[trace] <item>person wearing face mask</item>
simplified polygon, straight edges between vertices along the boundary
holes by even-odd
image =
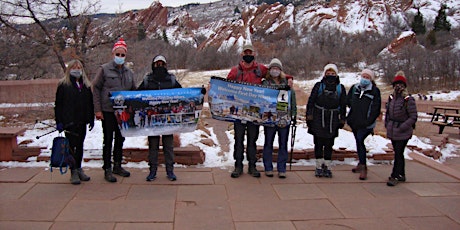
[[[145,76],[144,79],[138,87],[137,90],[158,90],[165,89],[182,88],[182,87],[174,75],[168,72],[166,59],[163,55],[158,55],[153,58],[151,66],[152,71]],[[165,162],[167,177],[170,181],[178,180],[174,172],[173,134],[169,135],[161,135],[163,150],[165,158]],[[156,179],[158,164],[158,157],[160,136],[148,136],[149,148],[149,153],[148,157],[149,165],[149,174],[146,178],[146,181],[152,181]]]
[[[345,123],[346,107],[346,94],[345,87],[340,83],[337,66],[334,64],[327,64],[324,68],[322,79],[314,85],[308,98],[306,116],[307,120],[308,132],[313,135],[316,163],[315,176],[331,178],[332,177],[332,173],[330,169],[332,160],[332,149],[335,139],[338,135],[338,130],[343,127]]]
[[[285,127],[279,126],[272,127],[264,126],[264,133],[265,139],[263,151],[263,161],[264,165],[265,175],[269,177],[273,177],[273,166],[272,162],[273,158],[273,144],[275,137],[276,133],[278,133],[278,143],[279,147],[277,161],[277,165],[278,177],[282,179],[286,178],[286,165],[288,158],[288,149],[289,125],[283,126]],[[273,58],[269,65],[269,70],[266,76],[262,81],[262,85],[267,85],[277,87],[284,87],[288,86],[288,81],[286,77],[286,74],[282,71],[283,67],[281,62],[278,58]],[[297,110],[295,92],[294,90],[291,90],[290,105],[291,109],[289,112],[291,117],[291,121],[295,126],[296,120]]]
[[[241,121],[236,121],[234,124],[234,136],[235,140],[234,147],[234,151],[233,155],[235,160],[235,166],[234,170],[231,174],[231,178],[238,178],[243,172],[244,146],[244,140],[246,135],[247,141],[246,154],[248,162],[248,174],[254,177],[260,177],[260,173],[256,168],[256,160],[257,162],[256,153],[256,143],[259,133],[259,125],[249,122]],[[263,76],[266,76],[267,72],[267,68],[265,65],[257,63],[255,60],[256,53],[253,46],[250,43],[243,46],[241,54],[240,53],[242,59],[238,65],[233,67],[228,74],[227,79],[239,82],[244,82],[254,84],[261,84]]]
[[[101,120],[102,122],[103,134],[103,161],[104,177],[107,182],[115,182],[118,180],[112,175],[115,174],[125,177],[129,177],[130,173],[121,166],[123,151],[123,146],[124,138],[121,134],[117,119],[114,112],[110,98],[110,92],[119,91],[134,90],[135,88],[134,75],[131,69],[125,66],[125,61],[127,53],[127,46],[124,40],[121,37],[114,45],[112,49],[111,61],[100,66],[97,71],[92,83],[93,100],[96,119]],[[115,141],[113,151],[113,170],[112,167],[112,145],[114,137],[115,133]]]
[[[417,110],[415,100],[407,91],[407,80],[403,71],[398,71],[395,76],[392,82],[393,88],[394,89],[391,95],[390,95],[386,104],[385,121],[385,127],[387,130],[387,138],[391,140],[395,156],[394,159],[393,169],[387,183],[388,186],[394,186],[400,182],[406,182],[404,153],[407,143],[412,136],[414,127],[417,120]]]
[[[68,62],[64,77],[59,81],[56,93],[55,106],[55,120],[57,125],[56,129],[60,132],[66,130],[65,136],[69,141],[69,145],[71,149],[71,154],[75,160],[75,165],[70,165],[71,172],[71,176],[70,180],[72,184],[80,184],[80,181],[89,181],[90,177],[86,175],[81,167],[83,156],[83,145],[86,134],[86,125],[89,124],[89,132],[94,128],[94,110],[92,98],[93,96],[90,88],[91,84],[87,77],[82,64],[79,60],[74,59]]]
[[[381,106],[381,96],[379,88],[376,85],[374,79],[375,76],[373,71],[369,69],[364,69],[361,73],[361,77],[360,82],[352,86],[347,95],[347,104],[350,109],[347,118],[347,123],[351,128],[355,138],[356,145],[359,162],[357,166],[351,172],[360,173],[359,178],[361,180],[367,180],[367,171],[366,158],[367,150],[364,141],[368,135],[372,133],[376,125],[376,121],[380,114]]]

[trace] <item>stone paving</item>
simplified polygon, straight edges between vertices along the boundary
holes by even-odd
[[[389,188],[385,182],[392,169],[392,165],[386,164],[369,166],[368,180],[360,181],[357,174],[352,174],[350,165],[338,165],[333,167],[334,178],[314,178],[313,167],[301,166],[292,168],[284,179],[266,177],[254,178],[245,173],[239,178],[235,179],[230,177],[231,168],[206,168],[192,167],[175,169],[178,181],[172,182],[166,179],[164,168],[159,169],[157,180],[152,182],[144,181],[149,169],[130,169],[132,177],[119,179],[117,183],[112,184],[104,181],[102,169],[89,168],[84,170],[91,176],[91,181],[76,185],[69,184],[69,174],[61,175],[56,171],[52,173],[42,168],[0,168],[0,229],[117,229],[288,229],[460,229],[460,179],[454,174],[459,172],[460,160],[455,160],[440,168],[418,160],[406,160],[406,174],[408,181]],[[453,169],[454,173],[444,173],[442,169]]]

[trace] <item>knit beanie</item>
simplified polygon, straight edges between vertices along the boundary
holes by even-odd
[[[395,76],[392,82],[393,87],[397,82],[402,82],[407,88],[407,80],[403,71],[398,71]]]
[[[114,45],[112,51],[113,53],[117,48],[121,48],[124,49],[127,53],[127,46],[123,38],[120,38]]]
[[[374,81],[375,74],[374,76],[374,71],[373,71],[369,69],[364,69],[363,71],[362,69],[361,75],[366,74],[370,76],[372,81],[373,79]]]
[[[323,76],[325,76],[326,71],[331,70],[333,70],[336,74],[337,76],[338,74],[338,69],[336,65],[334,64],[328,64],[324,67]]]
[[[269,68],[269,69],[273,67],[277,67],[281,70],[283,69],[282,64],[280,60],[276,58],[274,58],[270,61]]]

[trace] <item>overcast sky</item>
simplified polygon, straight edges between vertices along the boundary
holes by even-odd
[[[133,9],[144,9],[149,7],[153,2],[158,0],[129,0],[130,1],[122,0],[101,0],[101,13],[113,13],[117,12],[118,13],[127,11]],[[160,3],[164,6],[168,6],[175,7],[183,5],[190,3],[206,3],[215,2],[219,0],[159,0]]]

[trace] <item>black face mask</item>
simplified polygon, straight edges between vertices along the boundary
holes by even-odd
[[[327,75],[326,74],[325,79],[326,83],[329,84],[335,84],[336,82],[337,76]]]
[[[153,75],[156,76],[161,77],[165,77],[167,74],[167,69],[165,67],[161,66],[157,67],[155,67],[151,70],[153,70]]]
[[[250,63],[254,60],[255,57],[251,55],[244,55],[243,58],[244,61],[249,64]]]

